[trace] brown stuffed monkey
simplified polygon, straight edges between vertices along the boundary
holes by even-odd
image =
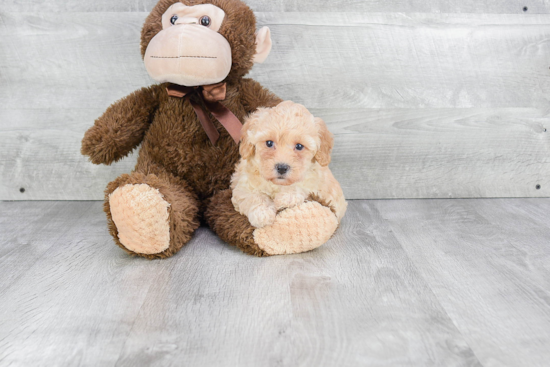
[[[225,241],[250,254],[261,256],[308,251],[321,245],[333,234],[337,226],[337,219],[328,207],[313,200],[279,213],[273,225],[259,229],[252,227],[246,217],[236,212],[231,201],[230,179],[239,158],[238,144],[241,121],[259,107],[273,107],[282,101],[253,80],[244,78],[254,63],[264,61],[271,49],[270,29],[265,27],[256,32],[255,14],[240,0],[160,0],[145,21],[141,37],[141,51],[147,71],[160,84],[138,90],[110,106],[86,133],[82,142],[82,152],[95,164],[110,164],[124,157],[141,143],[137,164],[132,173],[122,175],[106,186],[104,207],[110,231],[117,245],[129,253],[152,259],[172,256],[190,240],[195,230],[203,220]]]

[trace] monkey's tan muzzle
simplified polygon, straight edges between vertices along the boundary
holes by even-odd
[[[145,66],[150,76],[159,83],[168,82],[180,85],[189,86],[207,85],[222,82],[230,72],[232,62],[230,44],[222,35],[206,27],[195,24],[186,24],[173,26],[158,33],[150,42],[147,48],[144,59]]]

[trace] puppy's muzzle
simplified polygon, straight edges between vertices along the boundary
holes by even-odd
[[[279,175],[283,176],[284,175],[290,170],[290,166],[286,164],[282,163],[279,163],[275,165],[275,169]]]

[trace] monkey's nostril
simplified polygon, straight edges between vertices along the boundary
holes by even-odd
[[[280,175],[285,175],[283,174],[287,173],[290,168],[290,166],[286,164],[277,164],[276,163],[275,168]]]

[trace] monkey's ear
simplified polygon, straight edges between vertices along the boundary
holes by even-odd
[[[270,31],[268,27],[263,27],[256,32],[256,52],[253,59],[253,63],[263,63],[266,59],[270,52],[272,47],[272,42],[270,34]]]
[[[320,142],[320,146],[315,155],[315,160],[322,166],[328,166],[331,160],[331,152],[333,148],[334,144],[334,138],[332,133],[328,129],[324,121],[320,118],[316,117],[315,120],[315,124],[317,125]]]

